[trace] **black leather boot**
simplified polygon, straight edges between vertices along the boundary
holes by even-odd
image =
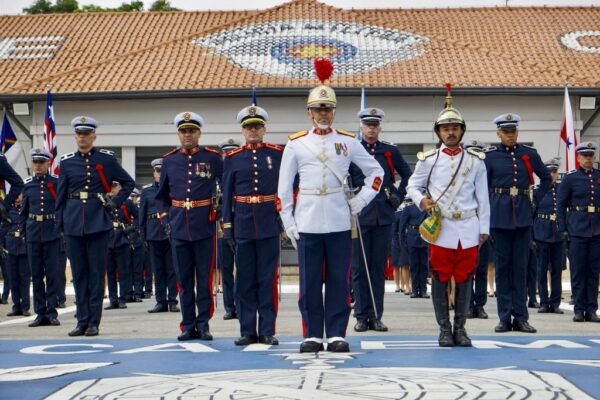
[[[448,282],[442,283],[435,276],[432,280],[432,287],[431,292],[435,315],[437,322],[440,327],[440,333],[438,341],[440,347],[450,347],[454,346],[454,341],[452,333],[452,328],[449,317],[449,310],[447,292]]]
[[[472,277],[470,277],[464,282],[460,283],[456,283],[455,292],[454,328],[454,345],[462,347],[471,347],[472,345],[471,341],[467,334],[465,327],[466,317],[469,309],[471,292],[471,283]]]

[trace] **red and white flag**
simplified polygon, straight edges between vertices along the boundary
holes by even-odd
[[[561,133],[561,138],[565,145],[565,171],[570,171],[579,167],[577,160],[575,149],[578,144],[578,139],[575,131],[573,114],[569,95],[568,88],[565,87],[564,106],[563,123]]]
[[[50,163],[50,173],[57,176],[59,172],[59,159],[57,155],[56,134],[54,112],[52,101],[52,96],[50,90],[47,93],[47,103],[45,112],[44,143],[45,148],[52,156]]]

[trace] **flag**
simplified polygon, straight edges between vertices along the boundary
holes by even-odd
[[[252,104],[253,106],[257,106],[258,104],[257,105],[257,100],[256,91],[254,87],[252,89]]]
[[[6,112],[4,116],[2,127],[0,134],[0,150],[6,157],[9,164],[14,167],[18,160],[21,153],[21,147],[17,140],[15,133],[10,124]],[[6,195],[7,189],[6,184],[4,180],[0,180],[0,198],[4,199]]]
[[[359,112],[366,108],[367,106],[365,92],[364,88],[362,88],[361,91],[361,98]],[[361,126],[360,121],[359,123],[359,127],[357,135],[357,138],[360,142],[362,139],[362,133],[360,128]]]
[[[568,171],[579,168],[579,164],[577,160],[575,149],[578,144],[578,140],[575,132],[573,114],[567,87],[565,87],[564,105],[563,122],[561,132],[561,138],[565,145],[565,170]]]
[[[50,167],[50,173],[54,175],[58,175],[59,165],[59,160],[57,156],[56,136],[54,112],[51,92],[47,91],[47,102],[44,121],[44,148],[51,154]]]

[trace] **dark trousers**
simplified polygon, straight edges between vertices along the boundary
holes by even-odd
[[[143,269],[144,255],[144,246],[140,245],[131,249],[131,278],[132,288],[129,296],[136,296],[142,298],[144,291]]]
[[[177,304],[177,296],[176,277],[173,262],[171,246],[169,240],[162,240],[160,241],[148,241],[148,251],[154,273],[155,285],[155,295],[156,303],[162,305],[173,304]]]
[[[57,285],[58,283],[57,293],[57,297],[58,303],[62,303],[66,302],[66,275],[67,255],[66,251],[63,246],[62,250],[59,246],[58,261],[58,278]]]
[[[28,259],[32,274],[33,290],[34,310],[37,315],[42,318],[56,318],[58,314],[56,308],[58,300],[59,274],[59,239],[48,242],[28,242]]]
[[[353,246],[352,277],[352,284],[355,301],[354,310],[354,314],[356,318],[361,320],[372,319],[381,319],[384,311],[385,277],[385,269],[389,252],[389,246],[391,242],[391,224],[380,226],[361,226],[361,232],[363,240],[365,254],[368,266],[375,303],[378,315],[375,316],[364,259],[359,239],[355,239]]]
[[[109,248],[108,251],[107,276],[108,284],[108,296],[111,304],[126,303],[130,295],[132,286],[131,279],[131,249],[129,245],[125,245],[115,248]]]
[[[298,303],[303,322],[303,334],[305,338],[311,337],[322,338],[324,329],[327,338],[336,337],[345,337],[350,313],[350,287],[349,283],[352,252],[351,231],[343,231],[331,233],[321,234],[300,233],[298,244],[300,293]],[[325,298],[323,302],[323,283],[325,283]]]
[[[214,305],[212,291],[212,275],[215,261],[214,256],[215,237],[208,238],[195,241],[185,241],[174,239],[173,243],[175,247],[176,272],[180,286],[180,301],[183,320],[181,326],[183,331],[195,328],[200,332],[209,331],[209,321],[214,311]]]
[[[142,278],[143,280],[143,292],[150,294],[153,292],[153,270],[152,263],[150,259],[150,253],[149,246],[142,246],[143,250]],[[172,266],[172,260],[171,263]]]
[[[488,240],[479,248],[478,257],[478,264],[474,272],[474,278],[472,281],[472,288],[470,305],[470,309],[474,310],[477,309],[483,309],[487,301],[487,279],[488,265],[491,255],[491,247]]]
[[[531,227],[508,230],[492,228],[491,232],[494,242],[494,250],[496,290],[499,320],[505,322],[511,322],[511,315],[515,321],[523,322],[528,321],[529,315],[526,302],[526,285],[531,236]]]
[[[538,277],[537,276],[537,254],[535,250],[530,246],[529,255],[527,266],[527,296],[529,304],[536,302],[537,284]]]
[[[569,251],[571,271],[571,285],[572,289],[575,313],[582,313],[591,314],[596,312],[598,308],[598,290],[600,267],[600,234],[590,238],[571,236]]]
[[[110,230],[82,236],[66,236],[67,253],[71,263],[76,300],[76,314],[79,327],[85,328],[89,325],[99,326],[101,318],[104,293],[104,283],[108,253],[108,245]]]
[[[7,260],[8,260],[8,264],[11,298],[13,302],[13,306],[12,308],[14,312],[20,312],[29,311],[30,307],[30,293],[31,271],[26,254],[20,255],[15,255],[9,254]]]
[[[236,307],[234,297],[234,269],[235,255],[231,248],[226,243],[224,239],[220,238],[218,241],[218,249],[219,267],[221,271],[223,291],[223,302],[226,313],[236,313]]]
[[[417,247],[409,246],[408,250],[409,268],[411,276],[412,294],[425,295],[427,292],[426,284],[428,272],[428,247]]]
[[[7,257],[5,254],[1,254],[0,257],[0,266],[3,278],[3,288],[1,296],[1,300],[5,301],[7,300],[10,293],[10,287],[9,270],[7,264]]]
[[[557,307],[560,306],[562,289],[561,277],[562,273],[564,255],[564,247],[562,242],[552,243],[537,241],[538,257],[537,256],[538,279],[538,287],[541,305]],[[550,271],[550,295],[548,291],[548,282],[547,275]]]
[[[236,239],[236,259],[238,260],[236,272],[236,286],[235,293],[241,336],[256,337],[258,328],[258,335],[273,336],[276,330],[276,320],[278,308],[277,277],[277,272],[279,256],[279,236],[258,240],[252,240]],[[257,324],[257,313],[258,315],[258,327]]]

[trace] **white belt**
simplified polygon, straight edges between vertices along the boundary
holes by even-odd
[[[476,209],[464,211],[453,211],[442,209],[441,208],[441,213],[443,217],[454,220],[465,220],[477,215],[477,211]]]
[[[334,193],[338,193],[343,191],[343,187],[340,187],[330,188],[323,187],[319,189],[314,189],[300,188],[299,192],[300,194],[311,195],[320,195],[320,196],[332,194]]]

